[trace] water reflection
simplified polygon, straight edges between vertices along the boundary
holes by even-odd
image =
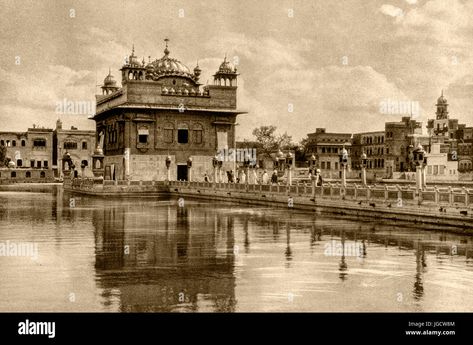
[[[0,257],[0,271],[5,283],[0,286],[0,311],[25,309],[62,311],[217,311],[222,312],[245,311],[419,311],[468,310],[473,308],[473,297],[468,293],[473,282],[473,245],[471,237],[456,235],[406,224],[383,223],[367,219],[359,220],[298,213],[291,211],[217,204],[188,200],[182,208],[174,201],[150,199],[117,200],[76,196],[76,207],[69,207],[69,196],[60,188],[44,193],[0,193],[0,241],[39,241],[42,261],[33,263],[16,258]],[[65,297],[72,291],[78,294],[80,303],[70,304]],[[394,298],[399,292],[405,297],[401,303]],[[295,298],[288,303],[288,292]]]
[[[416,272],[415,279],[414,283],[413,296],[415,300],[419,300],[423,297],[424,293],[424,289],[422,280],[422,276],[427,266],[425,260],[425,252],[422,243],[418,243],[415,250],[416,258]]]
[[[181,310],[198,311],[201,304],[210,305],[213,311],[224,312],[234,311],[236,303],[235,294],[235,279],[233,275],[234,253],[234,218],[220,215],[213,217],[210,211],[198,212],[197,216],[192,209],[171,206],[156,208],[152,216],[145,218],[130,205],[126,210],[119,211],[113,207],[94,211],[93,217],[96,239],[96,262],[95,266],[99,284],[105,291],[113,289],[120,299],[120,310],[137,312],[144,311],[166,311]]]

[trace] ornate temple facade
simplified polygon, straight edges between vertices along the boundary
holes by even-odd
[[[218,150],[235,147],[235,128],[237,115],[245,113],[237,109],[237,69],[225,58],[215,74],[212,85],[203,85],[198,81],[202,72],[198,65],[192,71],[177,59],[171,57],[166,38],[164,54],[161,58],[145,63],[144,58],[141,62],[134,53],[134,49],[121,69],[121,88],[110,73],[105,78],[101,95],[96,95],[96,113],[93,118],[96,123],[98,150],[104,153],[104,179],[166,180],[168,172],[167,161],[171,180],[188,180],[188,165],[191,161],[192,180],[202,180],[205,174],[212,176],[214,158]],[[232,162],[223,162],[223,169],[229,170],[234,169]]]

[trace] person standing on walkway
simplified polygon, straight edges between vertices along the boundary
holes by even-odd
[[[262,184],[268,184],[269,180],[269,176],[266,170],[264,170],[264,172],[262,176]]]
[[[316,185],[318,186],[322,186],[323,180],[321,173],[321,171],[322,170],[318,169],[316,171]]]
[[[242,171],[240,179],[240,183],[243,184],[247,183],[246,182],[246,175],[244,171]]]
[[[272,175],[271,178],[271,183],[273,184],[277,184],[278,182],[278,177],[277,172],[278,171],[274,170]]]
[[[254,184],[258,184],[259,183],[258,178],[257,172],[256,169],[253,169],[253,174]]]

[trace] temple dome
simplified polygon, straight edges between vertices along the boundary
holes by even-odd
[[[165,40],[166,42],[166,46],[164,50],[164,56],[150,63],[146,66],[147,72],[155,79],[166,76],[180,76],[189,78],[195,81],[195,76],[188,67],[178,60],[169,56],[170,52],[168,48],[167,43],[170,40]]]

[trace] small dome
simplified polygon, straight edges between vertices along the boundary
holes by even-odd
[[[139,61],[138,57],[134,55],[135,49],[134,51],[134,46],[133,44],[131,54],[128,58],[127,65],[140,67],[141,63]],[[144,58],[143,60],[143,65],[144,63]]]
[[[113,76],[112,74],[111,76],[111,72],[109,69],[109,74],[105,77],[104,82],[103,81],[104,86],[116,86],[116,82]]]
[[[197,64],[195,68],[194,69],[194,74],[197,80],[200,76],[202,71],[199,66],[197,61]]]
[[[95,150],[94,149],[94,154],[97,155],[103,155],[103,151],[101,147],[98,144]],[[70,154],[69,157],[70,159]]]
[[[221,73],[234,73],[235,71],[235,69],[233,65],[228,61],[227,60],[226,55],[224,59],[224,60],[220,66],[218,72]]]
[[[437,102],[437,104],[447,104],[447,100],[444,96],[443,93],[443,89],[441,95],[438,99]]]

